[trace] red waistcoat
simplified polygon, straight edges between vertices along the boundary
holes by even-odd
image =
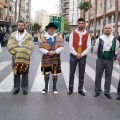
[[[77,52],[78,48],[78,46],[80,39],[79,35],[74,31],[73,34],[73,46],[76,52]],[[87,31],[86,34],[82,36],[82,53],[87,47],[87,42],[89,33]]]

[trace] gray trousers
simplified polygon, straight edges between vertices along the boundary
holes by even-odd
[[[71,54],[70,55],[70,67],[69,82],[69,90],[73,90],[74,89],[73,85],[74,87],[74,77],[77,64],[78,62],[79,76],[79,80],[78,91],[83,91],[84,76],[86,63],[86,56],[85,56],[80,59],[76,59],[76,56],[75,56]]]
[[[110,91],[111,79],[113,67],[113,61],[107,60],[101,60],[98,58],[97,57],[96,64],[96,69],[95,84],[95,91],[96,93],[100,93],[101,91],[101,80],[103,75],[104,69],[105,71],[105,77],[104,92],[105,94],[109,94]]]
[[[21,88],[24,90],[28,90],[28,78],[29,70],[29,66],[26,71],[25,75],[22,75],[18,74],[14,75],[14,90],[20,90],[20,86],[21,84]],[[14,60],[12,58],[12,66],[14,69]],[[22,77],[22,82],[20,79],[21,75]]]
[[[120,77],[119,80],[117,91],[118,96],[120,96]]]

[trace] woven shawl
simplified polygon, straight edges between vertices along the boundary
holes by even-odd
[[[56,74],[56,73],[60,73],[61,71],[61,65],[60,54],[55,54],[55,55],[51,57],[49,55],[45,55],[45,53],[42,58],[42,64],[41,69],[43,74],[45,74],[45,70],[46,68],[51,67],[51,73]],[[62,37],[56,36],[54,37],[55,41],[54,46],[54,48],[52,48],[46,39],[46,38],[44,35],[41,39],[41,41],[39,47],[39,48],[43,48],[49,50],[47,51],[54,50],[55,50],[60,47],[64,47],[63,39],[60,38]]]
[[[21,48],[18,44],[18,42],[15,37],[16,33],[15,31],[14,33],[12,33],[8,42],[7,46],[8,50],[10,53],[11,54],[13,55],[14,59],[14,74],[24,74],[30,63],[30,55],[31,55],[34,48],[34,44],[33,44],[31,35],[27,33],[25,36],[25,42],[24,42],[22,47]]]

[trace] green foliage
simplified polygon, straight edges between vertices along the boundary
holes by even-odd
[[[37,32],[38,31],[39,31],[41,27],[42,26],[37,23],[35,23],[32,25],[32,29],[36,34]]]
[[[81,2],[78,7],[80,10],[85,10],[86,13],[89,9],[89,4],[91,3],[87,2]]]
[[[64,20],[64,31],[68,31],[66,32],[70,33],[70,28],[69,21],[68,20]]]

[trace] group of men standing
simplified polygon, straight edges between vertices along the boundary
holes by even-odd
[[[13,93],[14,95],[18,93],[20,89],[20,75],[22,75],[22,85],[23,93],[25,96],[28,92],[28,78],[30,59],[30,55],[31,55],[34,48],[31,35],[25,31],[25,25],[23,21],[18,21],[17,26],[18,26],[18,30],[12,34],[10,38],[7,46],[9,51],[13,56],[13,60],[14,80],[14,89]],[[120,53],[119,48],[119,43],[116,38],[112,35],[112,29],[110,25],[105,25],[104,28],[104,34],[100,36],[97,40],[93,51],[96,52],[98,57],[96,61],[96,67],[95,88],[95,92],[94,97],[96,97],[100,95],[101,89],[101,80],[103,73],[104,69],[105,71],[105,78],[104,93],[107,98],[112,99],[110,92],[111,78],[113,67],[114,57]],[[56,87],[59,72],[60,74],[61,72],[61,64],[60,53],[63,51],[64,47],[64,42],[62,38],[56,33],[56,29],[59,28],[53,23],[49,23],[46,27],[47,32],[42,37],[39,46],[39,50],[43,53],[42,60],[41,70],[44,76],[45,86],[43,90],[42,89],[42,94],[47,93],[48,91],[48,85],[50,77],[50,74],[52,74],[53,84],[53,93],[57,95],[58,91]],[[73,93],[74,85],[74,77],[77,64],[78,64],[79,78],[78,89],[78,93],[84,96],[85,96],[85,92],[83,90],[84,78],[86,62],[87,55],[91,49],[91,39],[90,35],[85,29],[85,21],[83,18],[79,18],[77,22],[77,29],[70,34],[69,42],[70,56],[70,67],[69,82],[69,86],[67,94],[69,95]],[[119,81],[118,90],[117,92],[118,94],[117,100],[120,100],[120,83]],[[120,61],[120,57],[118,57],[119,63]]]

